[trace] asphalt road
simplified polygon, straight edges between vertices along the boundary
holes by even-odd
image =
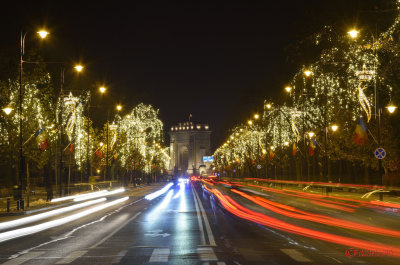
[[[14,265],[19,264],[216,264],[220,265],[227,264],[399,264],[400,259],[392,257],[347,257],[349,247],[275,228],[235,216],[224,207],[216,196],[204,188],[202,182],[176,183],[164,194],[152,200],[132,198],[64,224],[36,233],[0,242],[0,264]],[[291,219],[261,207],[221,185],[215,185],[214,188],[231,197],[245,207],[286,222],[291,222],[299,226],[349,237],[354,237],[399,246],[400,242],[398,238],[379,235],[374,235],[333,226],[328,226],[303,220]],[[398,216],[361,209],[355,213],[347,214],[311,203],[303,198],[294,199],[283,194],[266,194],[265,198],[286,203],[307,210],[348,219],[352,221],[363,219],[371,213],[382,215],[381,226],[398,228]],[[119,199],[125,195],[116,195],[101,203],[24,225],[23,227],[33,226],[72,216]],[[0,241],[2,233],[13,229],[0,230]],[[243,190],[249,195],[255,195],[250,191]],[[375,223],[367,218],[367,222]]]

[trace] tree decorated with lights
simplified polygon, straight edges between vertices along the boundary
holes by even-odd
[[[289,157],[279,151],[286,150],[281,143],[289,143],[293,148],[293,154],[296,165],[297,180],[329,180],[331,168],[331,161],[341,161],[364,166],[367,173],[369,168],[377,169],[378,162],[371,153],[380,145],[386,148],[388,155],[383,162],[386,171],[395,169],[393,161],[398,161],[398,146],[387,117],[383,115],[382,108],[393,101],[392,95],[398,92],[393,92],[394,70],[387,65],[393,65],[392,58],[397,58],[400,48],[396,41],[400,28],[400,17],[397,17],[388,30],[375,37],[367,36],[363,38],[353,39],[346,35],[339,36],[330,27],[326,27],[319,33],[314,36],[315,45],[324,47],[318,59],[310,65],[304,66],[295,74],[287,90],[290,94],[289,101],[286,105],[265,108],[261,128],[257,128],[264,136],[262,144],[266,151],[273,146],[277,155],[272,163],[283,165],[287,162]],[[247,154],[250,158],[260,143],[254,135],[248,134],[241,137],[244,145],[231,134],[230,139],[215,151],[216,161],[216,167],[225,168],[232,162],[232,153],[246,154],[243,150],[252,150]],[[354,140],[355,132],[360,126],[356,124],[366,124],[366,140],[361,143]],[[393,69],[399,69],[400,64],[396,63]],[[400,11],[400,1],[396,1],[397,7]],[[370,181],[367,175],[364,182]],[[230,140],[235,141],[230,146]],[[279,157],[287,159],[275,159]]]
[[[169,162],[168,150],[160,145],[163,135],[163,124],[158,116],[159,111],[155,109],[150,105],[146,105],[141,103],[130,112],[118,121],[119,127],[118,132],[117,151],[117,155],[122,167],[128,170],[140,170],[147,174],[151,173],[156,168],[166,168]]]

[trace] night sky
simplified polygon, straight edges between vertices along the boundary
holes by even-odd
[[[321,29],[323,25],[333,25],[339,34],[345,34],[351,26],[367,27],[381,22],[384,11],[393,7],[393,1],[353,0],[307,1],[296,1],[249,1],[206,4],[202,1],[188,1],[184,4],[148,1],[130,1],[129,6],[125,2],[111,1],[93,1],[89,3],[69,1],[23,1],[16,4],[2,4],[0,19],[1,25],[0,49],[18,54],[19,36],[22,27],[28,32],[26,47],[36,46],[46,61],[82,62],[86,69],[78,78],[67,72],[65,84],[67,88],[76,90],[93,88],[103,83],[110,91],[104,98],[94,95],[94,102],[100,106],[122,103],[126,111],[140,102],[149,103],[159,109],[167,132],[172,124],[187,120],[191,112],[195,122],[208,123],[213,131],[212,142],[214,149],[223,141],[228,129],[245,120],[262,107],[263,99],[283,100],[283,89],[300,65],[312,62],[313,54],[301,46],[306,38]],[[40,45],[32,36],[42,25],[51,32],[50,38]],[[94,107],[91,113],[98,124],[105,123],[104,109]]]

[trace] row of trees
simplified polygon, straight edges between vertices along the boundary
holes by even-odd
[[[387,30],[378,36],[368,35],[357,36],[357,31],[351,32],[353,36],[337,34],[331,27],[326,27],[320,32],[314,35],[314,42],[322,51],[319,58],[312,65],[303,66],[294,76],[286,90],[288,96],[283,104],[275,104],[265,101],[262,115],[256,115],[253,120],[233,128],[227,141],[215,151],[215,170],[222,174],[238,176],[253,176],[311,181],[334,181],[379,184],[384,173],[386,184],[400,184],[399,176],[392,178],[399,169],[399,144],[396,135],[399,126],[384,108],[390,104],[399,103],[399,51],[400,15]],[[384,172],[379,172],[380,164],[374,156],[374,150],[378,147],[384,147],[387,155],[382,161]],[[400,1],[396,1],[398,11],[400,7]]]
[[[46,65],[42,63],[25,69],[22,76],[23,91],[22,114],[23,131],[24,181],[46,185],[65,183],[76,181],[85,182],[89,180],[89,176],[97,176],[102,180],[122,180],[126,183],[135,181],[135,176],[145,178],[162,174],[168,166],[168,149],[163,147],[163,124],[159,118],[159,111],[148,105],[141,103],[123,115],[117,113],[101,128],[96,128],[88,115],[89,103],[92,90],[74,90],[74,95],[70,92],[71,88],[65,87],[62,94],[56,89],[51,76],[46,69]],[[0,166],[3,173],[0,179],[1,184],[9,187],[19,183],[18,169],[19,153],[19,125],[18,104],[19,82],[12,76],[0,81],[0,105],[3,110],[0,116]]]

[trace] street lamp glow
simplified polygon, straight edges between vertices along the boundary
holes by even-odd
[[[9,115],[12,111],[13,109],[10,107],[5,107],[4,109],[3,107],[3,112],[7,115]]]
[[[102,142],[99,143],[100,147],[101,147],[105,144]]]
[[[76,65],[74,68],[77,72],[81,72],[82,71],[84,67],[81,65]]]
[[[309,132],[308,133],[309,137],[312,138],[315,134],[315,133],[311,131]]]
[[[270,149],[273,150],[276,148],[273,146],[271,146]]]
[[[104,94],[105,93],[107,89],[103,86],[99,88],[100,93]]]
[[[338,125],[334,124],[332,126],[331,124],[331,129],[333,132],[337,131],[338,127]]]
[[[304,73],[306,77],[307,77],[311,76],[312,72],[309,70],[305,70]]]
[[[266,108],[269,109],[271,109],[272,105],[268,103],[267,105],[266,103]]]
[[[234,136],[230,136],[231,139],[234,139]]]
[[[290,93],[292,89],[290,86],[286,86],[288,87],[285,87],[285,91],[288,93]]]
[[[351,30],[347,32],[352,39],[354,39],[358,37],[359,31],[358,31],[354,29],[352,30]]]
[[[389,113],[393,113],[397,108],[397,107],[391,104],[386,107],[388,109]]]
[[[287,141],[285,141],[284,144],[285,146],[289,146],[289,142]]]
[[[254,119],[259,119],[259,114],[255,114],[254,117]]]
[[[267,153],[267,150],[266,149],[262,149],[262,153],[265,154]]]
[[[253,124],[252,120],[249,120],[248,123],[250,126]]]
[[[121,111],[122,110],[122,106],[121,105],[117,105],[116,107],[117,111]]]
[[[46,38],[49,33],[50,32],[48,32],[44,30],[41,30],[37,32],[42,39]]]

